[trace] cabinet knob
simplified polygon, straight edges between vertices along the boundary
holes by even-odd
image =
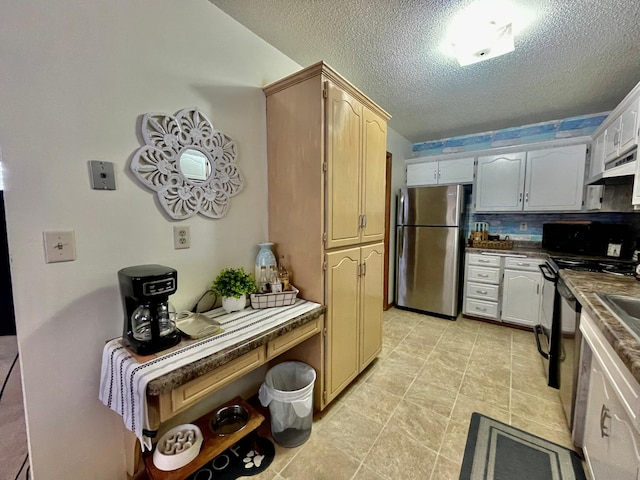
[[[487,290],[476,290],[476,293],[479,294],[486,295],[488,294]]]

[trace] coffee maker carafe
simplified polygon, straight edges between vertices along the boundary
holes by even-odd
[[[177,271],[169,267],[151,264],[128,267],[120,270],[118,274],[120,290],[122,298],[124,314],[123,338],[133,351],[141,355],[148,355],[171,347],[180,342],[180,333],[176,330],[174,321],[170,318],[168,304],[168,297],[177,291]]]

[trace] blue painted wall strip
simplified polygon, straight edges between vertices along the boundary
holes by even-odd
[[[592,134],[607,117],[607,113],[595,114],[568,118],[535,124],[509,128],[496,131],[429,141],[413,144],[414,157],[481,150],[499,146],[529,144],[562,138],[566,138],[574,136],[584,136]]]

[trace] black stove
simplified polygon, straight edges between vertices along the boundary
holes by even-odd
[[[619,261],[599,258],[571,257],[551,257],[550,262],[551,266],[556,272],[561,269],[567,269],[580,271],[597,272],[623,276],[630,276],[634,275],[636,265],[632,262]]]

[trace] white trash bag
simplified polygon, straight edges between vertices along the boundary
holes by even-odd
[[[259,391],[259,398],[263,407],[269,406],[271,421],[272,432],[277,433],[290,429],[302,430],[310,428],[313,405],[313,389],[316,376],[315,370],[305,363],[294,361],[287,361],[279,364],[269,370]]]

